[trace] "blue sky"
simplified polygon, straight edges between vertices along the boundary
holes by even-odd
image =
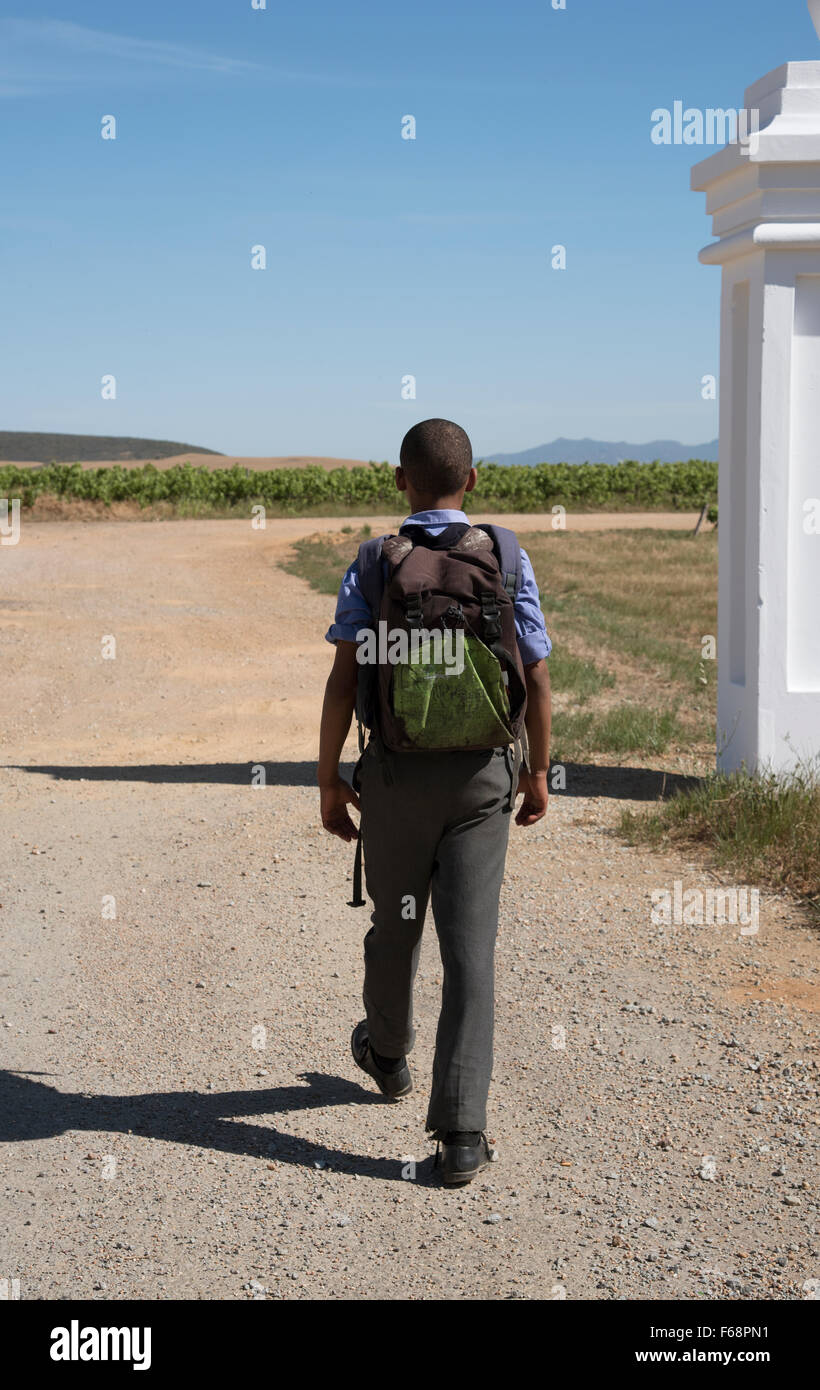
[[[319,454],[396,460],[402,433],[416,420],[437,414],[465,425],[478,454],[523,449],[562,435],[644,441],[661,435],[699,443],[717,434],[717,404],[701,400],[701,377],[718,369],[719,271],[698,265],[697,251],[711,238],[702,195],[689,192],[689,167],[710,150],[652,144],[651,113],[657,107],[741,106],[745,86],[785,60],[820,57],[804,0],[567,0],[563,12],[546,0],[415,0],[411,6],[356,0],[251,7],[251,0],[144,0],[138,6],[63,0],[38,7],[0,2],[0,104],[4,198],[0,210],[4,294],[0,428],[152,436],[248,455]],[[267,270],[251,270],[251,246],[266,247]],[[552,270],[551,247],[567,247],[567,270]],[[101,399],[102,375],[116,376],[116,400]],[[116,116],[117,140],[100,138],[104,115]],[[416,140],[400,138],[405,114],[416,119]],[[416,377],[416,399],[402,400],[401,382]]]

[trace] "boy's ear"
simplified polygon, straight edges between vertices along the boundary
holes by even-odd
[[[475,488],[477,480],[477,470],[473,467],[472,467],[469,474],[467,482],[465,486],[465,493],[469,493]]]
[[[407,481],[401,466],[397,466],[395,472],[395,484],[397,489],[403,492],[407,490]]]

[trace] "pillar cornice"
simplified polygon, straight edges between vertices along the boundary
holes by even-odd
[[[722,265],[739,257],[761,251],[820,250],[820,222],[811,223],[791,222],[764,222],[726,235],[720,240],[709,244],[699,252],[699,260],[706,265]]]

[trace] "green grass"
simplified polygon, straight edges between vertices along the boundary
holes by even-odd
[[[674,796],[648,814],[623,811],[619,829],[632,842],[661,846],[682,843],[704,847],[717,865],[728,869],[747,882],[788,890],[803,900],[820,920],[820,782],[816,769],[802,769],[789,776],[734,774],[708,776],[696,790]]]
[[[673,711],[654,709],[627,703],[619,705],[600,715],[587,711],[557,713],[553,719],[552,755],[554,762],[588,760],[590,747],[604,754],[639,754],[659,756],[667,751],[671,742],[686,737]]]
[[[307,537],[293,542],[293,557],[282,564],[283,569],[307,581],[313,589],[321,593],[336,595],[345,570],[355,558],[360,543],[371,536],[371,528],[367,526],[356,530],[348,526],[342,528],[341,533],[324,536]]]
[[[610,672],[600,670],[595,663],[564,649],[559,649],[552,654],[549,661],[551,680],[557,687],[566,692],[571,692],[578,704],[584,704],[594,695],[605,689],[612,689],[615,685],[615,676]]]

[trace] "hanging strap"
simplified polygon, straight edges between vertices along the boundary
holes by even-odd
[[[530,765],[529,745],[526,724],[522,722],[518,743],[520,747],[521,755],[521,766],[525,769],[528,774],[531,770]]]
[[[353,907],[365,906],[365,899],[362,893],[362,855],[363,851],[361,826],[358,831],[354,861],[352,899],[347,905]],[[364,742],[362,725],[359,720],[359,732],[360,756],[353,771],[351,782],[354,791],[359,795],[361,787],[361,768],[364,749]]]
[[[360,907],[367,904],[362,890],[363,880],[363,844],[360,815],[360,822],[354,859],[352,898],[347,905],[353,907]],[[387,783],[392,783],[393,777],[384,747],[378,734],[372,734],[367,746],[379,763],[382,775]],[[364,748],[353,770],[351,784],[355,792],[361,796],[362,772]]]
[[[366,905],[366,901],[362,893],[362,841],[361,830],[359,830],[357,838],[353,874],[353,896],[347,905],[355,908]]]

